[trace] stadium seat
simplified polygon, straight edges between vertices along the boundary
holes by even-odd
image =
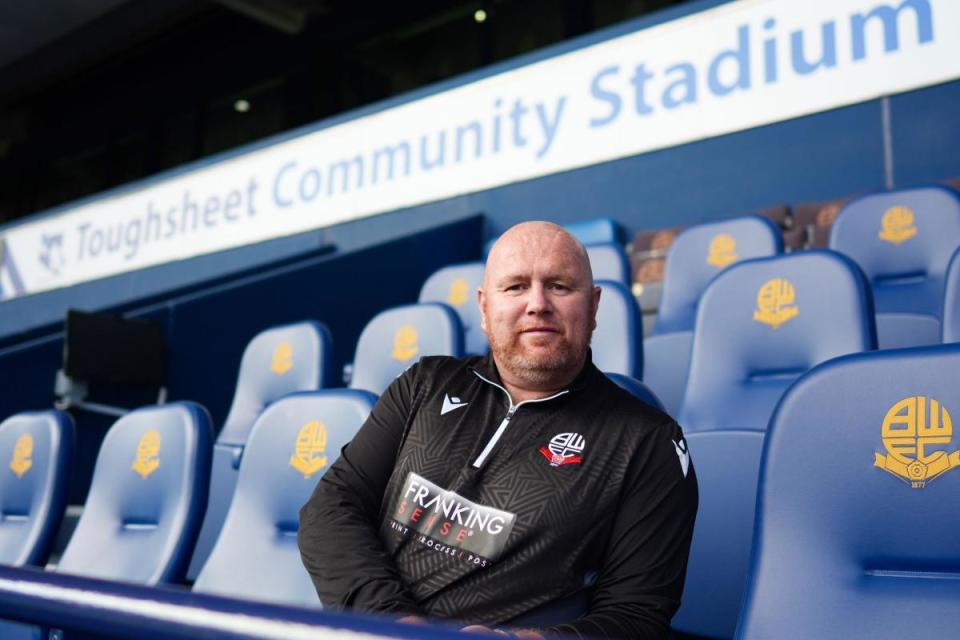
[[[871,284],[876,308],[879,346],[883,349],[934,344],[941,341],[941,310],[945,274],[950,257],[960,244],[960,195],[945,187],[935,186],[868,195],[855,200],[843,208],[834,223],[830,237],[830,247],[852,258],[865,272]]]
[[[487,338],[481,327],[481,318],[478,305],[477,290],[482,286],[484,274],[484,264],[479,261],[441,268],[429,277],[420,291],[419,302],[436,302],[449,304],[458,314],[464,329],[466,354],[486,355],[488,349]]]
[[[610,243],[585,246],[590,262],[594,280],[608,280],[617,282],[628,288],[632,277],[631,276],[630,264],[625,251],[621,245]]]
[[[611,372],[605,372],[605,375],[619,386],[645,402],[663,412],[663,405],[649,387],[637,379],[622,374]]]
[[[593,362],[597,367],[606,372],[620,373],[638,379],[642,378],[643,368],[643,348],[640,310],[636,301],[628,289],[618,282],[601,280],[595,282],[602,290],[597,318],[597,325],[591,341]]]
[[[697,305],[705,287],[716,274],[735,262],[751,258],[776,255],[782,252],[783,242],[779,229],[767,219],[757,216],[747,216],[726,221],[695,226],[687,229],[678,235],[667,256],[663,289],[654,334],[645,340],[644,348],[646,363],[643,379],[663,402],[668,414],[677,415],[686,384]]]
[[[827,248],[829,244],[829,239],[833,223],[843,206],[850,201],[851,197],[843,197],[832,200],[820,202],[804,202],[793,205],[792,210],[796,229],[802,230],[806,239],[806,245],[810,248]]]
[[[369,391],[378,395],[399,375],[425,355],[447,355],[457,357],[463,356],[463,330],[457,314],[446,304],[436,303],[422,303],[391,308],[375,316],[363,329],[357,344],[350,387]]]
[[[758,496],[755,550],[736,638],[742,640],[777,639],[956,637],[960,610],[960,510],[954,508],[960,498],[960,456],[953,428],[960,411],[956,380],[960,379],[960,344],[859,354],[827,362],[798,380],[782,400],[767,432]]]
[[[621,242],[620,226],[613,220],[609,218],[597,218],[561,225],[585,246],[610,243],[617,244]],[[488,239],[484,246],[484,257],[488,254],[498,237]]]
[[[0,423],[0,454],[7,467],[0,476],[0,502],[2,509],[0,520],[0,564],[11,566],[33,565],[44,566],[66,507],[75,444],[74,423],[69,414],[61,411],[50,410],[17,414]]]
[[[264,411],[251,432],[241,466],[236,490],[220,535],[193,588],[197,591],[247,599],[303,606],[320,606],[314,587],[301,562],[297,542],[299,511],[310,496],[318,480],[363,423],[376,401],[375,395],[359,390],[336,389],[292,394],[276,402]],[[329,541],[338,545],[345,541]]]
[[[303,390],[313,390],[331,385],[332,379],[332,344],[329,332],[324,325],[312,320],[270,328],[256,335],[247,346],[243,354],[233,400],[227,418],[214,446],[210,492],[203,524],[188,571],[188,579],[194,581],[209,554],[222,526],[237,480],[238,469],[248,435],[255,421],[270,403],[292,392]]]
[[[803,373],[818,363],[845,354],[876,348],[876,339],[869,287],[857,266],[840,254],[823,249],[747,261],[727,269],[708,286],[699,304],[686,392],[679,418],[686,432],[720,429],[765,429],[774,408],[786,388]]]
[[[949,264],[945,281],[945,291],[942,315],[943,343],[960,342],[960,248],[954,254]]]
[[[100,448],[84,510],[58,564],[57,572],[150,585],[179,582],[183,580],[200,525],[207,497],[212,443],[212,429],[207,411],[195,403],[180,402],[137,409],[118,419],[107,433]]]
[[[752,545],[757,482],[765,432],[757,430],[715,430],[685,434],[690,454],[695,463],[700,495],[700,501],[690,554],[682,603],[672,622],[674,630],[699,637],[728,639],[733,637],[744,592]]]

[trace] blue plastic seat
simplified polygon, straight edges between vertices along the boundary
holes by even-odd
[[[960,514],[960,454],[954,426],[960,414],[957,381],[960,377],[960,344],[933,347],[884,351],[848,356],[822,365],[798,380],[782,400],[767,432],[758,493],[756,539],[745,599],[736,637],[742,640],[836,638],[956,637],[960,612]]]
[[[329,332],[324,325],[312,320],[270,328],[256,335],[244,350],[232,403],[227,418],[214,446],[210,495],[201,531],[188,572],[188,579],[195,579],[209,554],[222,526],[237,480],[238,469],[248,435],[257,418],[270,403],[292,392],[304,390],[313,390],[331,385],[332,379],[332,344]]]
[[[820,362],[845,354],[876,348],[876,338],[869,286],[857,266],[840,254],[825,250],[813,250],[774,257],[751,260],[735,265],[716,277],[703,294],[698,310],[688,384],[679,419],[687,432],[715,429],[765,429],[775,406],[787,387],[799,376]]]
[[[960,342],[960,248],[954,254],[949,264],[945,281],[945,291],[942,315],[943,343]]]
[[[782,234],[770,220],[759,216],[748,216],[719,222],[699,225],[686,229],[677,236],[667,255],[662,293],[654,334],[646,338],[644,348],[646,363],[644,380],[660,397],[669,413],[675,415],[679,410],[686,384],[697,306],[703,292],[710,281],[724,269],[737,262],[752,258],[773,256],[783,252]]]
[[[57,566],[57,571],[99,578],[151,585],[180,582],[184,579],[191,553],[199,530],[208,491],[212,442],[212,429],[207,411],[195,403],[179,402],[137,409],[118,419],[106,434],[97,457],[90,488],[83,512]]]
[[[605,372],[605,375],[619,386],[643,401],[657,409],[663,411],[663,405],[650,388],[642,382],[632,377],[617,373],[611,372]]]
[[[260,416],[249,437],[235,493],[220,535],[194,586],[194,590],[240,598],[303,606],[320,606],[313,584],[302,564],[297,545],[299,509],[306,503],[319,479],[360,427],[376,401],[376,396],[361,390],[335,389],[292,394],[274,403]]]
[[[675,630],[698,637],[731,639],[735,631],[747,577],[752,546],[757,485],[765,432],[757,430],[715,430],[685,434],[690,454],[695,463],[700,495],[700,500],[688,565],[686,582],[681,606],[671,624]]]
[[[446,303],[454,309],[459,316],[464,329],[466,354],[486,355],[488,349],[488,341],[481,327],[481,317],[478,303],[477,290],[483,285],[484,265],[481,261],[443,267],[428,278],[421,289],[418,301]]]
[[[640,309],[635,299],[627,288],[617,282],[600,280],[595,282],[602,290],[597,317],[597,325],[591,341],[593,362],[597,367],[606,372],[615,372],[641,380],[643,372],[643,347]]]
[[[44,566],[66,507],[69,483],[74,454],[74,424],[70,415],[62,411],[50,410],[16,414],[0,423],[0,456],[6,467],[0,475],[0,563],[11,566],[33,565]]]
[[[631,273],[629,260],[622,246],[614,243],[601,244],[587,245],[586,249],[590,262],[594,280],[605,280],[617,282],[629,288]]]
[[[863,269],[871,284],[876,308],[879,347],[892,348],[935,344],[941,341],[941,311],[945,274],[950,257],[960,244],[960,198],[955,191],[944,187],[933,186],[870,195],[854,200],[841,210],[831,230],[830,247],[850,257]]]
[[[621,243],[621,236],[619,225],[613,220],[609,218],[597,218],[562,225],[565,229],[585,246],[610,243]],[[488,240],[484,246],[484,257],[488,254],[490,249],[498,238],[494,237]]]
[[[460,358],[464,352],[464,338],[459,316],[445,303],[422,303],[396,307],[383,311],[367,323],[360,336],[357,345],[350,387],[369,391],[378,395],[384,391],[395,378],[425,355],[447,355]]]

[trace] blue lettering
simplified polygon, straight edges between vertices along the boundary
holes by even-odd
[[[822,41],[820,59],[812,63],[807,60],[804,51],[804,33],[798,30],[791,34],[791,51],[793,68],[797,74],[806,75],[811,73],[821,67],[836,67],[836,39],[834,22],[824,22],[821,28]]]
[[[438,151],[436,159],[430,160],[428,157],[428,135],[421,136],[420,152],[421,166],[423,169],[428,171],[436,167],[442,167],[445,163],[445,149],[446,131],[439,131],[437,134],[437,147]]]
[[[635,97],[635,109],[637,114],[642,115],[648,115],[654,112],[653,107],[648,104],[646,98],[646,83],[655,76],[654,74],[647,71],[644,64],[640,64],[635,68],[635,72],[631,80],[634,87]]]
[[[933,32],[931,8],[928,0],[904,0],[896,9],[888,5],[881,5],[876,7],[867,14],[852,14],[851,20],[853,60],[860,60],[866,58],[866,24],[872,19],[880,20],[883,25],[885,52],[898,51],[899,41],[898,18],[903,10],[909,8],[913,10],[916,17],[918,43],[922,44],[933,40]]]
[[[669,67],[666,71],[667,76],[674,74],[680,76],[664,90],[662,98],[663,106],[668,109],[672,109],[684,104],[694,104],[697,100],[696,68],[690,63],[680,63]]]
[[[713,94],[719,96],[725,96],[738,89],[745,90],[750,89],[750,61],[749,38],[749,27],[745,25],[738,28],[738,44],[736,48],[722,51],[714,58],[709,67],[708,74],[708,86]],[[736,65],[737,73],[735,81],[731,83],[723,83],[720,77],[721,68],[727,61]]]
[[[320,192],[321,184],[321,176],[319,170],[315,168],[311,168],[302,175],[299,182],[299,194],[302,201],[309,202],[316,198]]]
[[[602,87],[601,83],[604,78],[611,75],[616,76],[619,72],[619,66],[614,65],[604,68],[595,75],[591,83],[591,95],[598,100],[609,104],[609,110],[605,116],[598,118],[591,118],[589,125],[593,128],[595,128],[607,125],[618,117],[621,109],[621,97],[615,92],[609,91]]]
[[[472,132],[474,140],[474,157],[481,157],[483,152],[482,141],[482,130],[481,125],[475,121],[457,127],[455,162],[461,162],[463,157],[464,135],[468,132]]]
[[[765,82],[769,85],[778,81],[777,47],[777,42],[775,37],[770,37],[764,41],[764,60]],[[775,18],[769,18],[764,22],[763,27],[768,31],[774,28],[776,24]]]
[[[565,95],[558,98],[554,118],[550,119],[542,103],[536,105],[536,110],[539,122],[544,135],[544,142],[537,154],[538,159],[542,157],[551,147],[557,131],[565,103]]]
[[[513,141],[515,146],[522,147],[526,145],[527,141],[522,132],[522,125],[521,120],[528,110],[519,99],[515,101],[514,106],[509,115],[513,124]]]
[[[273,199],[277,206],[283,208],[289,207],[293,204],[293,200],[282,198],[280,192],[281,182],[287,172],[288,172],[296,167],[296,162],[288,162],[282,166],[275,176],[273,187]]]

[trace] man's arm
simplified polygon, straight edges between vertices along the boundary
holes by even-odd
[[[546,630],[548,634],[566,634],[578,637],[605,638],[657,639],[669,637],[669,621],[679,607],[698,503],[698,490],[692,462],[688,464],[685,476],[681,460],[687,449],[679,426],[673,424],[659,428],[651,435],[651,443],[633,462],[625,482],[620,509],[614,520],[602,568],[586,614],[572,623],[557,626]]]
[[[416,373],[420,367],[414,366],[394,381],[384,393],[355,437],[342,451],[341,455],[321,479],[307,504],[301,509],[298,542],[303,563],[310,575],[323,605],[332,609],[352,608],[356,610],[397,614],[422,614],[403,582],[390,555],[386,552],[378,535],[380,507],[395,461],[414,398]]]

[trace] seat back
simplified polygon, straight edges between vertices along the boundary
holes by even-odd
[[[631,281],[629,261],[625,251],[619,244],[607,243],[603,244],[589,245],[585,247],[588,255],[594,280],[605,280],[614,281],[628,288]]]
[[[757,485],[765,432],[757,430],[716,430],[685,434],[690,454],[695,463],[699,489],[699,505],[689,559],[681,607],[673,619],[671,627],[683,633],[707,638],[733,638],[745,588],[752,546]]]
[[[876,340],[869,288],[862,273],[849,259],[827,250],[808,251],[747,261],[727,269],[709,285],[700,302],[694,334],[688,382],[679,420],[687,432],[714,429],[765,429],[774,408],[784,391],[796,378],[816,364],[841,355],[875,348]]]
[[[621,235],[619,225],[613,220],[609,218],[596,218],[563,225],[566,230],[585,246],[590,245],[621,242]],[[488,255],[491,248],[498,238],[494,237],[487,240],[484,246],[484,256]]]
[[[477,291],[483,284],[484,266],[483,262],[472,262],[442,268],[431,275],[424,284],[419,295],[419,302],[433,302],[446,303],[456,311],[464,328],[464,339],[466,354],[486,355],[488,349],[488,342],[485,334],[481,327],[481,317],[478,304]]]
[[[949,264],[945,281],[945,291],[942,316],[943,343],[960,342],[960,248],[954,254]]]
[[[463,356],[463,330],[457,314],[447,305],[439,303],[422,303],[391,308],[375,316],[364,328],[358,340],[350,388],[363,389],[379,395],[395,378],[425,355],[446,355],[457,357]]]
[[[324,325],[313,321],[305,321],[269,328],[256,335],[248,344],[243,354],[233,401],[226,420],[214,446],[209,499],[200,533],[188,571],[188,578],[194,580],[206,560],[220,530],[236,484],[239,464],[249,432],[257,418],[270,403],[292,392],[317,389],[332,384],[332,343],[329,332]]]
[[[755,549],[737,635],[740,639],[903,638],[918,634],[933,638],[955,637],[960,611],[960,510],[960,443],[954,428],[960,409],[956,380],[960,379],[960,344],[860,354],[825,363],[796,382],[779,405],[767,433],[758,494]]]
[[[319,479],[360,427],[376,401],[375,395],[360,390],[334,389],[293,394],[274,403],[259,418],[248,441],[236,490],[220,535],[194,586],[194,590],[241,598],[304,606],[320,606],[315,589],[301,562],[297,544],[299,509],[306,503]]]
[[[654,334],[693,330],[698,302],[708,283],[720,272],[736,262],[752,258],[771,256],[783,253],[783,240],[778,228],[768,219],[758,216],[747,216],[714,223],[698,225],[685,230],[677,236],[667,255],[662,295]]]
[[[644,381],[663,403],[665,412],[673,416],[678,416],[686,389],[689,370],[690,356],[693,340],[693,330],[667,333],[647,336],[644,340]]]
[[[640,309],[635,299],[627,288],[618,282],[601,280],[595,282],[602,290],[597,317],[597,325],[591,341],[593,362],[597,367],[606,372],[620,373],[638,379],[642,378],[643,370],[643,347]]]
[[[605,375],[622,388],[651,406],[659,410],[663,411],[664,407],[653,391],[646,385],[642,382],[629,376],[613,372],[605,372]]]
[[[212,440],[211,420],[205,409],[194,403],[179,402],[137,409],[118,419],[106,434],[97,457],[90,488],[83,512],[59,562],[58,571],[99,578],[132,582],[149,585],[177,582],[183,579],[207,500]]]
[[[11,566],[33,565],[44,566],[66,507],[69,483],[74,454],[74,424],[70,415],[62,411],[50,410],[16,414],[0,423],[0,459],[7,464],[0,477],[0,563]]]
[[[869,195],[852,201],[841,210],[831,230],[830,247],[850,257],[863,269],[872,287],[877,315],[878,338],[881,349],[938,343],[941,338],[940,317],[945,273],[951,256],[960,244],[960,198],[952,189],[933,186]]]

